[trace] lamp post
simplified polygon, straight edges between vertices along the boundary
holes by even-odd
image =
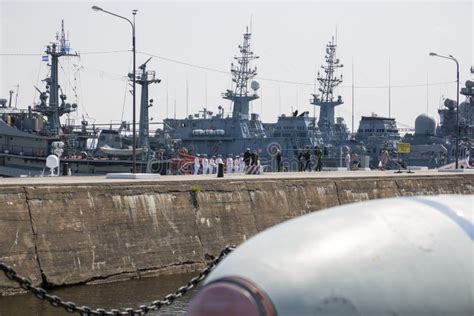
[[[133,76],[132,80],[133,84],[133,116],[132,121],[133,129],[132,127],[133,132],[132,141],[132,173],[135,174],[136,172],[136,112],[136,52],[135,29],[135,17],[138,10],[132,10],[133,18],[133,22],[127,18],[111,12],[103,9],[97,6],[92,6],[92,10],[96,11],[100,11],[127,21],[131,25],[132,29],[132,39],[133,61]]]
[[[453,56],[452,55],[446,56],[440,55],[436,53],[432,52],[428,55],[448,59],[454,61],[456,64],[457,70],[456,77],[457,81],[456,108],[456,136],[455,157],[455,168],[458,169],[458,159],[459,161],[458,152],[458,146],[460,134],[459,123],[459,83],[460,79],[459,72],[459,63],[457,59]]]

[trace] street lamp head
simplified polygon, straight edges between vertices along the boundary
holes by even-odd
[[[432,52],[431,53],[430,51],[429,56],[438,56],[436,53]]]
[[[103,9],[97,6],[92,6],[92,8],[91,6],[92,10],[97,11],[103,11]]]

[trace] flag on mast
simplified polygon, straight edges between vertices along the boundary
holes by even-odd
[[[42,57],[42,61],[47,62],[49,61],[49,56],[47,55],[43,55]]]

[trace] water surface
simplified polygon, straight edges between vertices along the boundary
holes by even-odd
[[[86,305],[92,308],[126,308],[130,307],[135,308],[142,304],[145,304],[158,299],[162,299],[167,295],[175,291],[181,286],[187,283],[196,273],[157,277],[95,285],[84,285],[66,288],[59,288],[50,292],[57,295],[66,301],[72,301],[78,306]],[[48,302],[40,301],[31,294],[24,294],[14,296],[0,297],[0,316],[21,315],[53,316],[72,315],[61,308],[53,308]],[[151,312],[147,315],[156,315],[169,316],[184,315],[185,310],[192,296],[196,292],[195,288],[183,297],[176,300],[171,306],[163,307],[159,312]]]

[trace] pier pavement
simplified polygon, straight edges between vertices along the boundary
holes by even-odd
[[[149,179],[107,179],[105,175],[91,176],[70,176],[48,177],[0,178],[0,186],[5,185],[57,185],[66,184],[70,185],[77,184],[121,183],[136,182],[156,182],[160,183],[167,182],[194,181],[206,181],[217,180],[221,181],[228,180],[255,180],[296,179],[337,179],[346,178],[350,179],[371,178],[389,178],[412,177],[430,177],[470,175],[474,175],[474,169],[466,169],[460,172],[442,172],[435,170],[418,170],[411,173],[404,171],[401,173],[397,173],[393,170],[379,171],[381,170],[359,171],[333,171],[311,172],[268,172],[258,175],[234,174],[225,174],[223,178],[217,178],[216,174],[208,175],[167,175]]]

